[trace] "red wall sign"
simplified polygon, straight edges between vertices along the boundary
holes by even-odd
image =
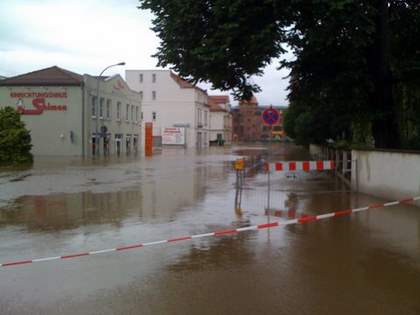
[[[50,111],[67,111],[67,104],[54,104],[48,101],[47,98],[67,98],[67,92],[40,92],[42,93],[34,92],[11,92],[10,95],[11,98],[17,98],[16,105],[17,110],[20,114],[27,115],[41,115],[45,110]],[[33,98],[31,102],[32,108],[25,108],[27,107],[25,103],[24,98]]]

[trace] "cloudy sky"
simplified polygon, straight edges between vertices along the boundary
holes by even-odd
[[[55,65],[79,73],[98,74],[105,66],[122,61],[126,61],[126,66],[112,69],[105,74],[110,74],[118,72],[124,77],[124,69],[156,69],[156,60],[151,57],[159,44],[159,40],[150,29],[152,16],[150,12],[137,10],[138,0],[0,0],[0,75],[11,76],[28,72]],[[266,68],[264,76],[255,78],[254,82],[260,85],[264,91],[256,96],[261,104],[286,105],[287,71],[277,71],[278,62],[274,60],[272,65]],[[202,85],[209,90],[211,85]],[[209,94],[218,93],[210,90]]]

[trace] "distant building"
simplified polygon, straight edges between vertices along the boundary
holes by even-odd
[[[10,106],[15,108],[22,114],[22,119],[31,133],[33,146],[32,154],[40,155],[84,156],[138,152],[141,135],[141,122],[140,117],[141,107],[139,94],[131,90],[121,76],[99,77],[99,104],[97,94],[98,78],[90,75],[81,75],[55,66],[48,68],[8,78],[0,81],[0,107]]]
[[[233,140],[236,141],[245,142],[268,141],[270,137],[270,128],[264,124],[261,117],[264,110],[270,107],[271,105],[259,105],[255,95],[248,101],[241,101],[238,107],[232,108],[233,122]],[[273,126],[272,135],[274,140],[282,138],[284,134],[283,127],[283,115],[287,108],[286,106],[271,106],[277,109],[280,113],[280,122]]]
[[[163,132],[175,128],[185,128],[185,138],[186,147],[195,147],[200,148],[209,146],[209,133],[210,111],[208,103],[208,96],[206,91],[188,82],[169,70],[126,70],[126,79],[129,86],[134,90],[139,92],[142,97],[143,114],[142,112],[143,122],[153,122],[153,135],[155,143],[161,141]]]
[[[8,77],[2,76],[0,74],[0,80],[6,79]]]
[[[220,144],[222,143],[227,144],[231,144],[232,136],[232,115],[230,112],[230,101],[229,96],[221,95],[216,95],[214,96],[209,96],[208,98],[210,109],[210,142]]]

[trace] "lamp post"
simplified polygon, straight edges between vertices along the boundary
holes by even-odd
[[[101,77],[104,72],[108,69],[115,66],[121,66],[125,65],[125,62],[121,62],[119,63],[107,66],[106,68],[102,70],[102,71],[97,78],[97,83],[96,98],[97,96],[96,105],[96,117],[95,136],[95,149],[96,155],[99,155],[99,140],[100,138],[98,133],[99,117],[99,107],[100,103],[99,90]]]

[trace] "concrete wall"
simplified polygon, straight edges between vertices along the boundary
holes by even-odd
[[[35,155],[54,155],[71,156],[82,155],[83,142],[82,129],[82,114],[83,92],[80,86],[16,86],[11,87],[0,87],[0,107],[10,106],[17,109],[17,102],[27,110],[35,109],[32,103],[35,99],[43,99],[46,104],[66,106],[66,110],[44,110],[40,113],[35,115],[22,114],[21,118],[31,132],[32,141],[33,147],[31,152]],[[61,93],[62,97],[38,97],[35,95],[48,95],[48,93]],[[18,97],[21,93],[25,93],[26,96]]]
[[[389,199],[395,199],[412,196],[420,196],[420,153],[391,152],[385,151],[374,151],[352,150],[352,159],[357,161],[357,167],[353,162],[352,171],[352,185],[354,189],[358,180],[359,191],[365,193]]]

